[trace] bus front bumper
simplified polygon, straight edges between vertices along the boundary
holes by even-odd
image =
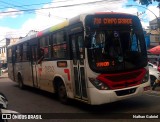
[[[144,83],[140,85],[136,86],[123,89],[113,90],[99,90],[96,88],[89,88],[90,100],[90,104],[94,105],[98,105],[108,103],[117,101],[129,98],[136,96],[142,95],[142,94],[150,92],[151,86],[150,88],[150,83],[148,82],[146,83]]]

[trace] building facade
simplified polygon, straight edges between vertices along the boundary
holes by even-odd
[[[148,48],[149,49],[150,49],[156,46],[160,45],[160,17],[157,18],[149,22],[149,29],[148,33],[150,34],[150,44]],[[154,63],[159,64],[158,61],[159,63],[159,55],[155,55],[155,54],[148,53],[148,58],[149,62],[150,62]]]
[[[12,38],[8,39],[10,38],[7,38],[0,40],[0,68],[5,67],[7,67],[7,46],[10,44],[14,44],[17,40],[18,42],[19,38]]]
[[[149,31],[150,35],[150,48],[154,47],[155,46],[160,45],[160,17],[158,18],[157,18],[149,22],[149,26],[150,32]]]

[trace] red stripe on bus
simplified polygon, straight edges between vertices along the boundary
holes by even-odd
[[[67,73],[68,79],[70,82],[70,73],[69,69],[64,69],[64,72]]]
[[[144,68],[134,71],[127,72],[123,73],[111,74],[102,74],[97,77],[97,79],[103,82],[108,86],[109,86],[110,89],[120,89],[134,86],[139,85],[140,85],[146,73],[146,69]]]

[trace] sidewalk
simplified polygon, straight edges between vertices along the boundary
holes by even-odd
[[[0,78],[8,78],[8,73],[2,73],[0,76]]]
[[[159,91],[160,93],[160,86],[158,86],[155,88],[156,89],[151,91]]]
[[[147,94],[147,95],[152,96],[160,97],[160,86],[158,86],[154,89],[156,90],[152,90],[148,93]]]

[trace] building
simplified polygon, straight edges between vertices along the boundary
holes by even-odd
[[[159,20],[160,22],[160,17],[157,18],[149,22],[149,28],[148,32],[150,35],[150,44],[148,48],[149,49],[150,49],[158,45],[160,45],[160,25]],[[155,55],[155,54],[148,53],[148,58],[150,62],[155,63],[156,61],[156,64],[159,60],[159,55]]]
[[[150,32],[149,31],[150,35],[150,48],[154,47],[155,46],[160,45],[160,25],[159,20],[160,22],[160,17],[157,18],[149,22],[149,26]]]
[[[20,38],[5,38],[1,40],[0,41],[0,68],[3,67],[7,67],[7,50],[6,49],[8,45],[13,44],[20,40],[20,39],[24,37],[18,37]],[[37,31],[32,30],[28,32],[28,33],[25,37],[30,36],[37,33]]]
[[[14,44],[17,40],[18,42],[19,38],[9,38],[11,39],[7,38],[3,38],[5,39],[0,40],[0,68],[3,67],[7,67],[7,50],[6,49],[9,44]]]

